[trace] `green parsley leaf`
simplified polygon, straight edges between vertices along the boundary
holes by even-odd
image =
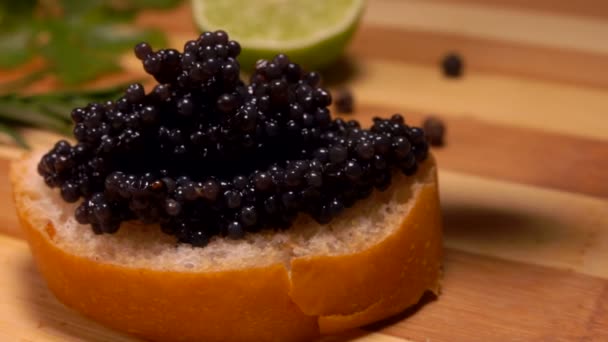
[[[33,36],[33,32],[29,29],[25,28],[20,30],[14,30],[0,33],[0,68],[5,68],[5,69],[17,67],[29,60],[32,56],[32,51],[30,47]]]
[[[132,49],[137,44],[143,41],[149,42],[153,46],[164,46],[166,43],[164,36],[160,31],[152,29],[146,30],[136,29],[132,27],[123,25],[119,26],[115,25],[97,25],[83,33],[88,48],[94,48],[106,51],[114,51],[118,52]]]
[[[51,38],[48,44],[41,49],[42,55],[46,58],[50,65],[49,66],[62,81],[69,85],[79,84],[93,79],[103,74],[114,72],[121,70],[117,62],[114,54],[110,51],[97,50],[91,47],[91,43],[83,41],[83,32],[91,29],[87,27],[80,28],[79,32],[75,31],[73,26],[69,23],[64,21],[54,21],[47,25],[49,34]]]
[[[70,115],[72,108],[119,97],[127,86],[123,84],[104,89],[86,90],[78,89],[78,85],[108,73],[120,71],[119,58],[140,41],[146,41],[155,46],[162,46],[166,44],[164,36],[160,31],[152,29],[138,29],[128,26],[142,9],[166,9],[174,6],[183,0],[57,0],[53,1],[21,0],[14,1],[0,0],[0,68],[14,68],[27,62],[35,56],[42,56],[46,62],[43,68],[35,70],[19,79],[0,85],[0,132],[8,135],[20,146],[27,147],[17,128],[24,126],[43,128],[69,135],[72,125]],[[19,90],[44,76],[51,72],[71,90],[31,96],[20,96]]]

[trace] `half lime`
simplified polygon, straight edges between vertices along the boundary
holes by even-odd
[[[294,61],[309,69],[317,69],[325,67],[334,61],[341,55],[356,29],[364,7],[364,0],[198,0],[192,0],[192,8],[195,22],[200,30],[205,31],[224,30],[235,40],[241,44],[242,50],[239,60],[243,68],[251,69],[259,58],[269,59],[279,53],[285,53]]]

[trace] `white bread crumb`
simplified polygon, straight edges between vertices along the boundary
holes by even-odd
[[[283,262],[288,268],[291,258],[318,255],[339,255],[359,252],[376,244],[398,228],[402,218],[406,216],[417,193],[424,184],[432,181],[434,168],[424,168],[412,177],[406,177],[399,173],[395,174],[390,188],[384,192],[374,191],[370,197],[345,210],[342,215],[326,225],[320,225],[306,215],[300,215],[293,227],[281,232],[270,231],[247,234],[243,240],[235,240],[219,237],[212,238],[207,246],[200,248],[178,243],[174,237],[162,233],[157,225],[146,225],[135,223],[124,223],[116,234],[95,235],[88,225],[78,224],[73,216],[77,204],[68,204],[62,201],[57,190],[49,189],[35,170],[42,153],[33,153],[23,167],[25,202],[26,210],[32,213],[31,218],[46,221],[33,225],[42,231],[49,221],[56,228],[52,239],[59,248],[70,251],[74,254],[101,262],[135,268],[180,271],[220,271],[250,267],[260,267]],[[39,213],[46,213],[43,219]]]

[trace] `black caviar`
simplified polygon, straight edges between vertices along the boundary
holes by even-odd
[[[433,146],[442,146],[444,143],[444,138],[446,129],[444,122],[439,118],[434,116],[430,116],[425,118],[423,122],[422,126],[425,132],[426,138],[428,143]]]
[[[459,54],[455,53],[447,53],[443,58],[441,64],[443,72],[446,77],[455,78],[462,76],[464,67],[464,62],[462,58]]]
[[[352,113],[354,109],[354,97],[351,90],[347,88],[342,88],[337,91],[336,96],[335,103],[336,111],[347,114]]]
[[[143,66],[160,83],[147,93],[140,84],[131,84],[120,99],[73,109],[75,145],[60,140],[40,161],[37,170],[49,187],[59,188],[65,202],[81,201],[74,214],[78,222],[90,225],[95,233],[115,233],[124,221],[135,220],[148,224],[159,224],[162,231],[175,236],[182,242],[202,247],[215,235],[237,239],[262,229],[286,229],[292,224],[298,213],[306,213],[321,223],[326,223],[359,200],[368,197],[374,189],[384,190],[389,186],[395,169],[411,176],[429,153],[423,130],[405,124],[403,116],[396,114],[389,119],[375,118],[371,129],[363,129],[358,122],[331,118],[328,108],[332,101],[331,94],[320,86],[321,78],[317,72],[306,72],[282,53],[271,60],[259,61],[248,85],[239,79],[240,66],[237,59],[241,46],[222,31],[204,33],[197,39],[186,43],[182,52],[170,49],[154,51],[146,42],[136,45],[135,52]]]

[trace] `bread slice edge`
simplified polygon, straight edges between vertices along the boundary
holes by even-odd
[[[285,340],[297,340],[324,333],[335,332],[372,322],[398,312],[415,303],[426,290],[437,291],[441,258],[441,219],[437,190],[436,167],[432,157],[421,165],[419,172],[413,177],[404,177],[385,193],[376,192],[370,200],[381,206],[383,200],[396,198],[402,206],[391,218],[395,228],[391,232],[374,231],[378,236],[350,251],[344,252],[340,247],[320,243],[308,249],[297,242],[312,235],[300,231],[295,238],[274,237],[266,239],[266,247],[258,257],[266,259],[257,265],[243,264],[239,267],[211,269],[202,267],[152,268],[122,264],[73,252],[56,242],[59,227],[44,214],[38,213],[28,200],[46,200],[47,192],[38,193],[31,180],[34,161],[40,155],[33,154],[12,166],[11,175],[17,207],[38,264],[50,287],[62,301],[87,315],[113,327],[152,339],[162,339],[177,331],[185,335],[213,340],[226,334],[222,329],[203,332],[184,326],[178,321],[168,323],[166,317],[146,317],[147,321],[157,324],[143,324],[138,320],[116,319],[135,316],[138,310],[100,308],[83,299],[92,293],[74,293],[74,289],[83,286],[94,287],[96,296],[117,302],[130,303],[151,312],[168,309],[167,302],[153,303],[154,287],[147,296],[133,298],[128,291],[108,292],[91,283],[92,278],[104,283],[127,279],[131,282],[137,274],[143,272],[150,276],[149,281],[159,286],[168,279],[175,285],[194,277],[201,286],[230,289],[234,280],[251,272],[248,286],[239,285],[235,290],[259,298],[267,298],[272,291],[272,300],[264,301],[266,315],[264,322],[273,317],[275,334],[283,336]],[[232,310],[224,313],[237,317],[249,317],[257,308],[245,302],[228,303],[210,290],[196,299],[164,298],[173,302],[172,308],[198,303],[220,307],[232,306]],[[241,335],[233,335],[244,340],[255,335],[255,340],[265,340],[262,333],[245,329]],[[362,216],[366,212],[357,208],[365,205],[365,200],[350,210]],[[353,232],[338,231],[341,240],[349,239]],[[73,272],[63,273],[57,269],[70,269],[75,263],[81,266]],[[189,311],[182,308],[175,311],[173,317],[179,317]],[[222,309],[216,309],[215,317],[221,317]],[[326,248],[326,254],[311,254]],[[217,326],[229,324],[216,321]],[[279,322],[285,329],[277,330]],[[59,217],[67,219],[65,211]],[[180,246],[174,246],[177,252],[181,252]],[[274,288],[267,283],[275,281]],[[261,323],[254,320],[251,324],[256,325]],[[232,245],[240,242],[226,241]],[[107,276],[104,282],[101,272]],[[213,316],[206,319],[214,322]]]

